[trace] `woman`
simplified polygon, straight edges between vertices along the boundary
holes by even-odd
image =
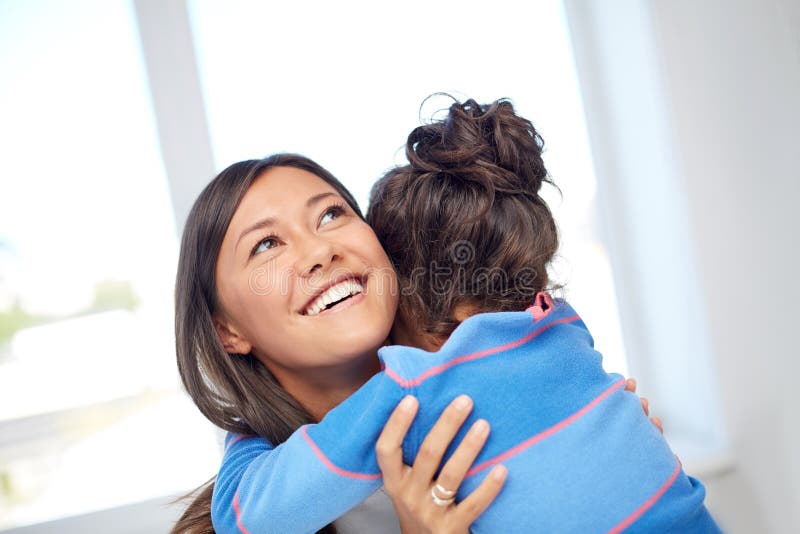
[[[272,444],[282,443],[301,425],[318,420],[379,370],[376,351],[385,341],[393,322],[397,303],[396,280],[389,261],[349,193],[334,177],[312,162],[299,156],[280,155],[262,160],[237,163],[224,171],[201,193],[187,221],[182,242],[176,289],[176,337],[179,366],[184,385],[201,410],[211,421],[230,432],[263,436]],[[433,454],[427,461],[401,474],[413,486],[428,487],[441,457],[469,411],[448,408],[429,437]],[[488,480],[470,498],[448,510],[448,529],[463,532],[496,495],[503,483],[502,477]],[[395,496],[401,523],[428,525],[442,518],[430,515],[441,511],[428,499],[412,502],[416,494]],[[208,506],[212,489],[210,485],[199,495],[175,528],[176,532],[209,532]],[[352,281],[352,297],[328,310],[310,309],[312,298],[327,283],[340,278]],[[459,451],[466,470],[487,436],[460,445]]]

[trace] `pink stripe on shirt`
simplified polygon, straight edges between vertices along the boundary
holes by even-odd
[[[651,497],[629,516],[611,530],[610,529],[609,534],[617,534],[632,524],[657,502],[675,481],[680,473],[681,465],[676,457],[676,467],[669,478]]]
[[[516,446],[497,456],[473,467],[467,472],[466,476],[468,477],[518,454],[528,448],[563,429],[576,421],[585,415],[615,391],[624,385],[626,379],[622,378],[613,384],[606,390],[577,412],[539,433],[529,438]]]
[[[387,375],[401,386],[407,388],[418,386],[427,379],[442,373],[447,370],[457,365],[489,356],[515,348],[528,342],[550,328],[558,324],[573,322],[580,320],[578,314],[573,316],[562,318],[545,325],[521,338],[503,345],[461,356],[429,369],[416,378],[412,379],[405,379],[401,377],[393,370],[387,367],[385,371]]]
[[[238,527],[242,534],[249,534],[249,532],[244,526],[241,521],[241,512],[239,502],[239,495],[237,490],[234,496],[233,502],[233,506],[235,514],[237,527]]]
[[[301,434],[312,449],[316,455],[327,468],[338,475],[350,478],[362,480],[376,480],[382,477],[382,473],[377,473],[373,474],[369,473],[359,473],[345,470],[337,466],[330,461],[307,433],[307,427],[303,426],[301,429]]]

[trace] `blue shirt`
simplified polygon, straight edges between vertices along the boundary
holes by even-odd
[[[445,462],[473,422],[480,417],[491,422],[491,435],[458,491],[457,501],[473,491],[494,464],[502,462],[508,469],[508,479],[498,498],[470,528],[477,533],[581,532],[720,532],[703,504],[705,488],[686,474],[661,435],[644,414],[637,396],[625,391],[623,377],[605,372],[588,330],[572,308],[563,301],[556,301],[545,313],[540,310],[477,314],[461,323],[437,353],[409,347],[388,345],[378,352],[385,368],[317,424],[303,426],[285,442],[275,447],[260,437],[229,435],[212,502],[212,516],[217,533],[311,533],[336,519],[374,493],[382,484],[374,448],[378,437],[395,405],[408,393],[418,397],[421,408],[403,444],[404,461],[411,465],[425,436],[452,399],[463,392],[474,399],[474,410],[446,454]]]

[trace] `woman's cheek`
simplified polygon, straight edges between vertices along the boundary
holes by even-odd
[[[270,259],[261,263],[251,270],[248,276],[246,289],[252,294],[257,296],[278,295],[276,294],[286,295],[288,292],[288,284],[291,278],[290,273],[281,267],[279,259]]]

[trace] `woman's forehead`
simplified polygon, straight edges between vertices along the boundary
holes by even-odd
[[[339,194],[334,187],[311,172],[291,167],[273,167],[261,174],[253,183],[245,194],[234,215],[231,226],[235,224],[250,224],[252,217],[259,218],[270,215],[279,216],[281,212],[294,211],[298,208],[305,208],[311,198],[327,193]]]

